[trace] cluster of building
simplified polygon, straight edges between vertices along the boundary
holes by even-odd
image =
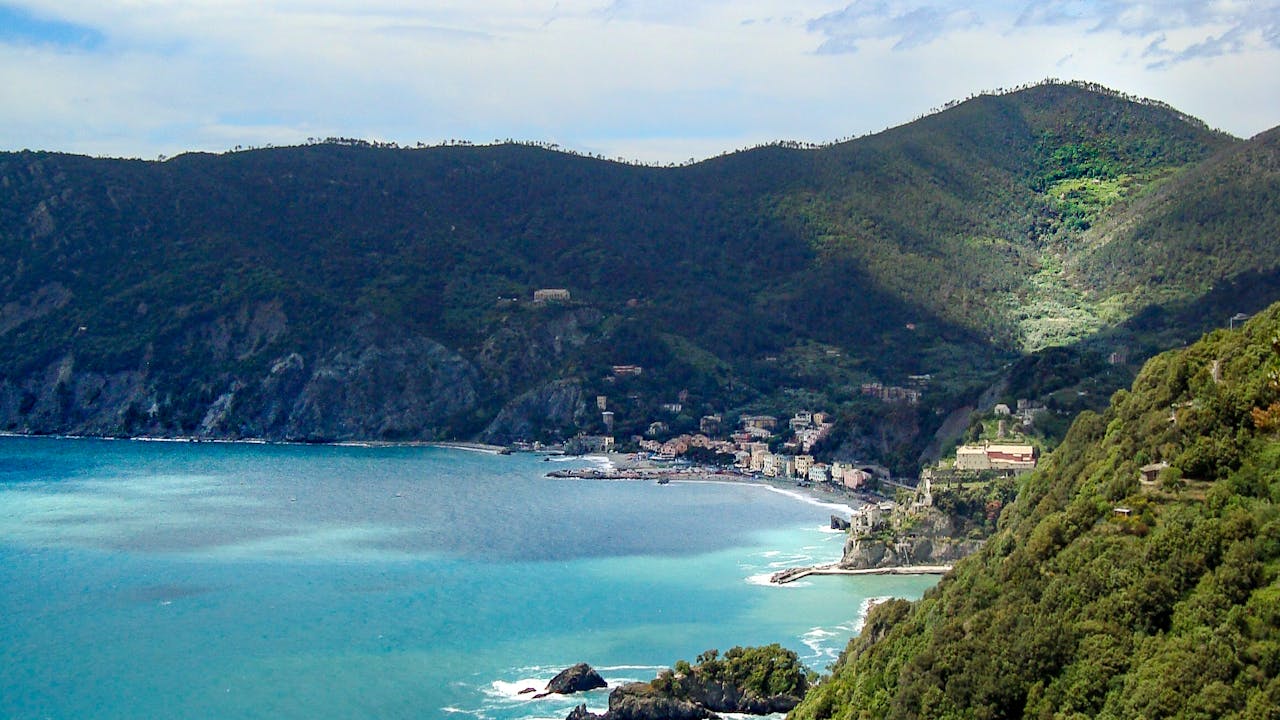
[[[1047,406],[1024,399],[1018,399],[1016,403],[1016,410],[1011,409],[1008,405],[1001,403],[994,406],[993,411],[996,416],[1013,418],[1026,427],[1034,426],[1037,415],[1048,412]]]
[[[878,382],[862,383],[861,389],[862,395],[873,397],[885,402],[905,402],[909,404],[918,404],[922,394],[919,389],[899,386],[885,386]]]
[[[666,440],[640,439],[639,446],[659,460],[674,460],[686,454],[693,448],[703,448],[717,453],[733,455],[735,467],[742,471],[758,474],[768,478],[792,479],[803,485],[829,483],[853,490],[863,489],[875,477],[874,468],[839,462],[819,463],[811,453],[812,449],[830,434],[834,426],[826,413],[798,412],[785,423],[794,437],[781,445],[780,452],[772,452],[770,441],[774,439],[781,424],[777,417],[764,415],[743,416],[740,420],[740,429],[731,435],[729,440],[718,440],[708,436],[718,433],[722,420],[719,415],[705,416],[700,423],[700,433],[680,435]]]
[[[863,489],[875,477],[870,468],[857,466],[851,463],[833,462],[829,464],[817,462],[813,456],[808,454],[791,455],[770,452],[767,443],[752,443],[747,457],[739,460],[739,468],[771,478],[795,479],[799,485],[827,483],[853,490]]]
[[[672,460],[684,455],[692,448],[703,448],[717,453],[734,454],[738,451],[734,443],[727,441],[710,439],[707,435],[701,433],[692,435],[685,434],[663,441],[648,439],[642,439],[639,443],[641,449],[651,453],[659,460]]]

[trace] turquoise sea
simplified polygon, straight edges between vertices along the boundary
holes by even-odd
[[[778,489],[741,483],[552,480],[544,473],[592,460],[546,460],[535,454],[500,456],[442,448],[301,446],[4,438],[0,440],[0,718],[562,718],[579,701],[602,712],[608,692],[533,700],[518,690],[542,685],[561,668],[585,660],[611,681],[652,678],[657,669],[710,648],[778,642],[797,651],[812,668],[824,670],[856,630],[869,599],[884,596],[917,597],[936,580],[917,577],[821,577],[779,588],[763,581],[777,567],[836,560],[844,535],[823,529],[835,507]]]

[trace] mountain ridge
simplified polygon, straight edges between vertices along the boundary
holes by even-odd
[[[622,435],[642,432],[682,390],[691,397],[688,424],[703,414],[829,407],[845,418],[839,452],[910,465],[939,412],[961,406],[1031,343],[1070,344],[1118,322],[1136,309],[1108,312],[1104,297],[1061,332],[1060,310],[1086,295],[1059,266],[1082,232],[1076,226],[1117,206],[1090,200],[1066,214],[1045,188],[1061,181],[1143,189],[1151,173],[1176,176],[1224,149],[1243,145],[1161,107],[1075,86],[1045,85],[1002,96],[983,96],[887,132],[813,150],[766,147],[675,168],[636,167],[524,145],[399,149],[347,143],[179,156],[162,163],[32,153],[0,154],[0,398],[0,427],[12,431],[351,439],[380,426],[399,439],[478,436],[517,397],[556,395],[555,387],[577,387],[556,423],[512,421],[542,440],[605,429],[585,398],[610,395]],[[359,326],[384,325],[407,347],[438,345],[456,359],[442,365],[409,352],[423,368],[455,368],[474,381],[467,399],[423,426],[349,425],[321,434],[266,419],[275,405],[295,407],[297,387],[271,381],[273,367],[297,354],[308,375],[334,357],[361,357]],[[859,384],[933,373],[928,407],[903,411],[861,399]],[[98,390],[72,388],[79,372],[137,380],[106,409],[82,405]],[[877,441],[866,428],[893,414],[904,441]],[[569,287],[569,304],[535,305],[533,290]],[[608,370],[615,363],[645,366],[645,376],[618,385]],[[372,382],[357,407],[388,408]]]

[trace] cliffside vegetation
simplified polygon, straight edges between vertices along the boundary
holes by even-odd
[[[1189,324],[1203,332],[1208,314],[1182,311],[1203,295],[1235,314],[1264,304],[1250,273],[1274,273],[1280,254],[1275,242],[1273,136],[1242,144],[1158,103],[1136,102],[1094,86],[1047,84],[1003,95],[984,95],[885,133],[818,149],[764,147],[678,168],[634,167],[522,145],[401,149],[345,141],[147,162],[25,152],[0,154],[0,430],[312,440],[462,438],[549,440],[605,428],[594,398],[606,396],[618,436],[625,439],[661,419],[675,432],[695,426],[701,415],[826,409],[841,419],[829,450],[910,469],[948,411],[969,403],[1025,352],[1068,343],[1105,357],[1116,344],[1130,347],[1133,360],[1176,343]],[[933,376],[920,406],[881,403],[858,392],[863,383],[901,384],[922,373]],[[1216,245],[1186,245],[1174,275],[1159,273],[1191,224],[1231,235],[1230,263]],[[534,290],[566,287],[568,302],[533,303]],[[1092,373],[1100,399],[1119,383]],[[1216,211],[1219,196],[1238,200],[1227,217]],[[641,366],[641,375],[615,376],[614,365]],[[1133,272],[1112,272],[1126,252]]]
[[[1064,443],[1022,484],[1017,500],[1003,511],[998,534],[917,603],[889,602],[873,610],[862,637],[851,642],[828,680],[813,690],[791,718],[979,718],[1056,717],[1141,718],[1163,717],[1274,718],[1280,703],[1280,370],[1280,305],[1275,305],[1239,329],[1215,331],[1188,348],[1158,356],[1146,364],[1129,390],[1118,391],[1104,413],[1085,412],[1075,421]]]

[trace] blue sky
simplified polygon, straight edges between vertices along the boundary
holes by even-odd
[[[43,149],[129,157],[303,142],[309,137],[344,136],[409,143],[462,139],[480,143],[509,138],[552,142],[584,152],[660,163],[705,157],[771,140],[829,141],[900,125],[953,99],[1051,77],[1097,82],[1127,93],[1158,99],[1244,138],[1280,123],[1280,0],[1189,2],[1007,0],[968,4],[877,0],[438,0],[96,0],[92,3],[48,0],[0,1],[0,149]]]

